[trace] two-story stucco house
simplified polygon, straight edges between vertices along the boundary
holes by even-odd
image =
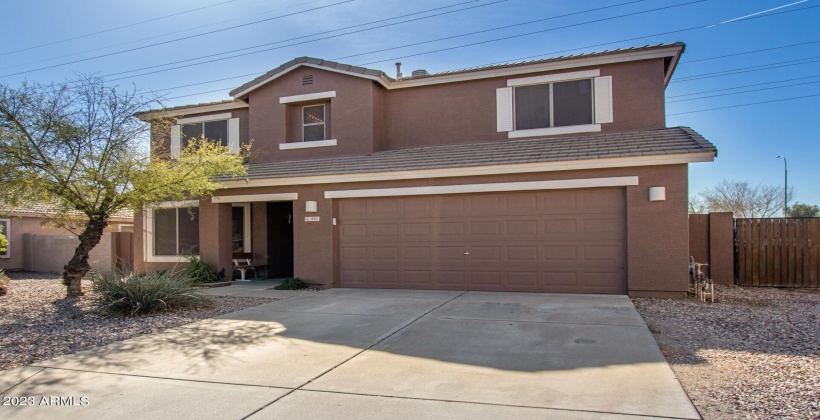
[[[713,161],[717,149],[690,128],[665,126],[664,93],[685,46],[678,43],[630,48],[431,74],[415,70],[410,77],[390,77],[380,71],[305,57],[295,59],[229,92],[234,100],[176,107],[165,111],[177,120],[169,132],[154,133],[152,140],[176,154],[187,136],[199,135],[222,140],[234,150],[252,139],[253,153],[246,179],[226,179],[215,196],[199,201],[193,221],[183,203],[171,203],[139,213],[135,221],[136,269],[163,268],[184,261],[183,253],[196,253],[219,269],[230,267],[233,252],[252,252],[254,264],[267,264],[269,277],[296,276],[327,287],[349,287],[599,293],[679,297],[687,288],[688,223],[687,219],[688,163]]]

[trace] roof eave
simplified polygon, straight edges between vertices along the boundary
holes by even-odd
[[[147,122],[157,119],[199,113],[203,113],[235,109],[249,108],[249,104],[235,98],[232,102],[227,102],[219,104],[212,104],[185,106],[174,108],[144,111],[136,113],[133,115],[142,121]]]
[[[393,171],[297,176],[291,177],[257,178],[217,181],[223,189],[314,184],[327,184],[351,182],[363,182],[475,176],[576,170],[683,164],[714,161],[717,151],[702,151],[698,152],[587,159],[565,160],[541,162],[458,167]]]

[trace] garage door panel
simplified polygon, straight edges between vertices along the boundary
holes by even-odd
[[[487,290],[599,293],[625,293],[625,196],[623,188],[463,195],[377,198],[339,200],[339,270],[341,287],[398,287],[422,289]]]
[[[449,288],[462,289],[467,285],[467,281],[465,272],[461,270],[435,270],[433,273],[434,284],[438,286],[437,288],[445,289]]]
[[[399,262],[399,247],[395,246],[387,247],[378,246],[372,248],[371,250],[372,260],[384,261]]]
[[[364,261],[368,260],[368,247],[346,246],[342,246],[340,250],[342,260],[346,260],[355,261],[355,260]]]

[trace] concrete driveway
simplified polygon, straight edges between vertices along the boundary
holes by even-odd
[[[314,293],[306,292],[282,294],[288,298],[213,319],[0,373],[0,391],[3,397],[36,397],[36,406],[0,406],[0,418],[132,418],[136,415],[151,419],[212,418],[228,419],[307,418],[561,418],[578,419],[655,417],[696,419],[700,418],[660,352],[652,336],[627,297],[616,296],[352,289],[334,289]],[[74,406],[40,405],[43,396],[75,397]],[[233,287],[211,293],[237,293]]]

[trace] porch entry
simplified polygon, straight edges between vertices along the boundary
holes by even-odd
[[[294,272],[293,225],[293,201],[283,201],[279,202],[267,202],[267,218],[268,278],[278,278],[293,277]]]

